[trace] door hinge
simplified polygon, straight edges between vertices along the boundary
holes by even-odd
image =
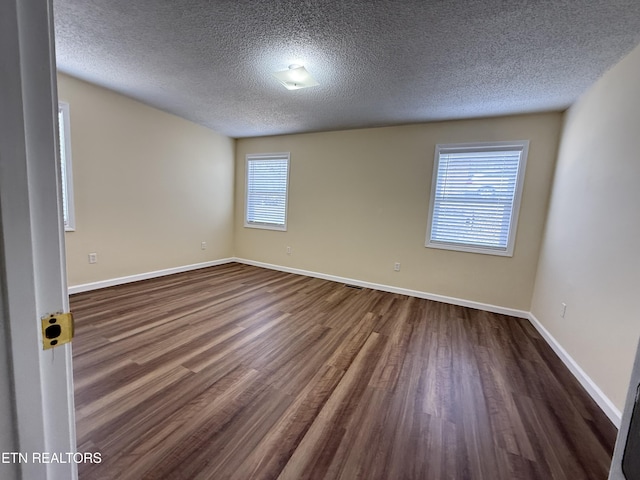
[[[50,349],[54,347],[68,343],[71,341],[74,335],[74,322],[72,312],[66,313],[59,313],[47,315],[41,318],[42,326],[42,331],[43,349]]]

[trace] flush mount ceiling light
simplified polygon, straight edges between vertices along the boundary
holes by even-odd
[[[295,90],[320,85],[303,66],[297,65],[290,65],[288,70],[274,72],[273,74],[283,86],[289,90]]]

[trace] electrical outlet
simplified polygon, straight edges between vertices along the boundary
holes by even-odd
[[[207,246],[207,244],[204,240],[202,243],[201,241],[201,250],[206,250]]]
[[[561,302],[561,318],[565,318],[567,306],[567,304],[563,302],[562,304]]]
[[[397,263],[394,263],[394,271],[398,272],[399,270],[400,272],[401,264],[399,262],[395,262]]]
[[[292,250],[290,246],[288,246],[287,245],[286,250],[287,255],[291,255],[292,254]]]
[[[88,258],[89,263],[91,264],[95,264],[98,262],[97,253],[89,253]]]

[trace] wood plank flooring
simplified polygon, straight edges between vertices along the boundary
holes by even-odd
[[[109,479],[292,479],[457,479],[571,479],[606,479],[617,431],[530,324],[525,320],[445,304],[237,264],[230,264],[72,296],[71,301],[77,324],[73,348],[78,451],[101,451],[102,464],[80,464],[80,480]]]

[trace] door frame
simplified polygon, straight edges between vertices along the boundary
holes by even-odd
[[[75,453],[76,445],[71,344],[43,351],[40,318],[48,314],[68,310],[60,172],[57,129],[57,94],[52,7],[52,0],[3,0],[0,5],[0,149],[0,258],[3,307],[2,316],[7,323],[7,340],[12,373],[14,408],[15,444],[19,452],[26,454],[29,461],[19,463],[20,476],[25,479],[77,479],[77,466],[74,462],[50,463],[33,461],[33,453]]]

